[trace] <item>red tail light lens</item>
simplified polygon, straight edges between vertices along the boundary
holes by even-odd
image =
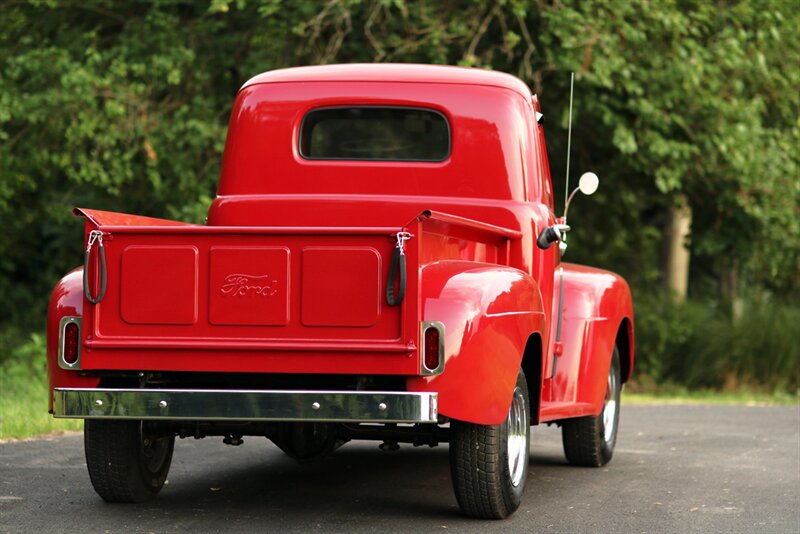
[[[426,369],[433,371],[439,367],[441,355],[440,354],[440,334],[438,328],[430,327],[425,330],[424,337],[424,357],[423,362]]]
[[[77,324],[72,322],[66,324],[64,328],[63,349],[63,359],[66,363],[71,365],[76,363],[78,359],[79,349],[79,328]]]

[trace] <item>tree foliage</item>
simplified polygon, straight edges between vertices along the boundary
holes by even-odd
[[[619,0],[546,1],[264,0],[212,0],[208,2],[33,0],[0,5],[0,218],[4,230],[0,236],[0,324],[25,330],[42,324],[48,291],[60,274],[80,262],[80,225],[69,216],[69,207],[79,205],[200,221],[214,192],[228,118],[236,90],[249,77],[265,70],[301,64],[385,61],[452,64],[506,71],[521,77],[543,98],[556,191],[563,187],[569,71],[577,73],[573,168],[596,171],[603,181],[600,193],[570,210],[576,227],[570,259],[611,267],[645,288],[658,279],[663,210],[679,195],[687,197],[695,215],[692,238],[694,292],[704,293],[726,263],[740,266],[744,285],[796,297],[800,283],[800,184],[798,169],[800,138],[800,12],[790,0],[701,1],[695,0],[654,2]]]

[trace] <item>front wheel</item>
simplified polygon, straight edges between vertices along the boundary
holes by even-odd
[[[133,503],[146,501],[155,497],[165,483],[172,459],[175,437],[153,435],[147,431],[147,425],[141,421],[103,420],[86,420],[84,426],[84,438],[86,461],[91,481],[96,492],[107,502],[122,502]]]
[[[621,389],[620,357],[618,349],[615,345],[607,381],[607,388],[602,411],[598,416],[589,416],[566,420],[562,424],[562,438],[565,454],[569,464],[588,467],[599,467],[608,463],[612,458],[617,436]]]
[[[451,475],[456,498],[461,509],[471,517],[487,519],[501,519],[511,515],[520,505],[528,472],[530,437],[529,395],[525,376],[520,368],[506,422],[498,425],[483,425],[451,420],[450,455]]]

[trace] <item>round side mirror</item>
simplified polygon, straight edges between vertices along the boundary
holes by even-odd
[[[597,191],[599,184],[599,180],[598,176],[594,173],[590,172],[586,172],[580,177],[579,182],[579,190],[585,195],[591,195]]]

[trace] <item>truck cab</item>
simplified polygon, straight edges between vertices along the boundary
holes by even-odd
[[[76,207],[75,214],[85,220],[85,263],[60,280],[51,299],[48,323],[48,366],[53,416],[84,418],[87,463],[94,488],[108,502],[137,502],[154,497],[165,483],[176,437],[220,436],[234,446],[245,436],[266,436],[293,458],[306,459],[330,453],[351,439],[378,439],[384,447],[449,444],[453,485],[458,503],[468,516],[504,518],[519,507],[527,475],[531,427],[545,422],[562,425],[567,460],[578,465],[599,466],[610,461],[616,439],[620,391],[633,369],[633,316],[628,284],[612,272],[561,262],[561,250],[543,237],[561,240],[538,100],[518,78],[493,71],[437,66],[372,64],[292,68],[259,74],[239,89],[231,116],[217,195],[204,226]]]

